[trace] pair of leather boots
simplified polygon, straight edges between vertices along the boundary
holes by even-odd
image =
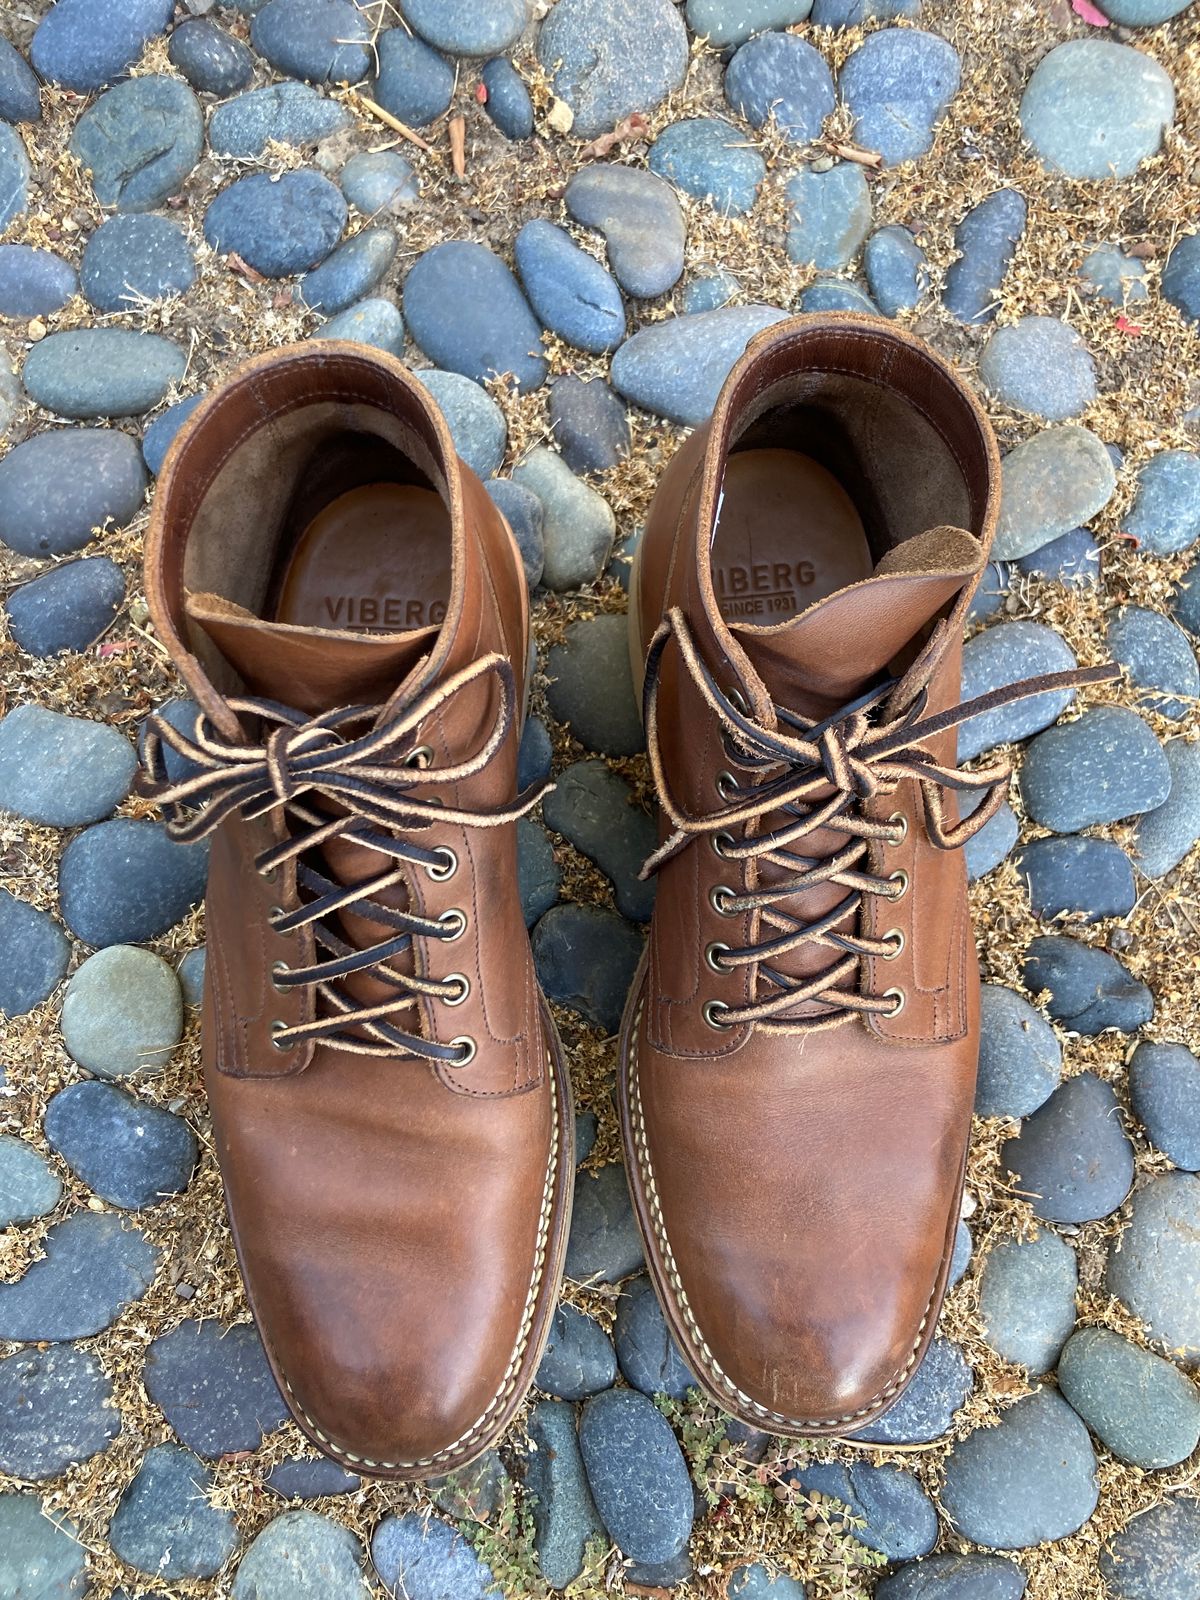
[[[517,791],[517,751],[530,677],[529,601],[515,542],[426,391],[394,360],[358,345],[312,342],[250,362],[186,422],[161,473],[145,560],[155,628],[201,709],[193,735],[157,720],[146,745],[151,784],[178,840],[211,836],[203,1063],[219,1160],[246,1287],[274,1373],[300,1427],[326,1452],[365,1474],[411,1479],[453,1472],[500,1438],[533,1382],[557,1303],[574,1186],[572,1101],[564,1056],[536,978],[518,892],[515,823],[541,796]],[[789,1436],[854,1433],[897,1399],[928,1346],[947,1279],[963,1183],[977,1057],[977,975],[959,846],[1001,803],[1008,768],[955,769],[959,700],[960,640],[968,602],[985,566],[997,510],[998,456],[986,417],[955,374],[919,342],[881,323],[836,316],[785,321],[755,339],[726,382],[711,422],[693,433],[668,465],[641,542],[631,590],[631,634],[661,815],[657,905],[621,1035],[619,1101],[633,1203],[669,1328],[703,1390],[746,1424]],[[960,821],[958,794],[982,803]]]

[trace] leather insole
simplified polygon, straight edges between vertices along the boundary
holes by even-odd
[[[303,530],[286,565],[274,621],[296,625],[346,631],[399,633],[438,627],[444,618],[450,591],[451,538],[448,513],[440,495],[429,489],[382,481],[355,488],[330,501]]]
[[[723,619],[732,623],[768,626],[785,621],[833,592],[872,575],[874,564],[863,525],[851,499],[832,474],[806,456],[787,449],[757,449],[733,453],[727,465],[720,513],[711,552],[713,582]]]

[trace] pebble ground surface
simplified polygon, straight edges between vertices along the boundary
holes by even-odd
[[[0,1597],[291,1597],[673,1594],[716,1600],[1195,1600],[1200,1582],[1200,966],[1198,677],[1200,501],[1200,15],[1177,0],[641,0],[20,0],[0,15]],[[325,331],[378,344],[422,370],[516,531],[533,591],[539,668],[522,750],[523,782],[553,770],[560,787],[521,832],[522,889],[540,971],[573,1061],[581,1163],[564,1301],[530,1406],[499,1450],[457,1481],[412,1488],[364,1483],[315,1455],[287,1419],[247,1313],[224,1216],[198,1065],[204,851],[174,848],[130,783],[141,722],[158,707],[185,727],[190,711],[147,620],[139,558],[154,476],[185,410],[242,356]],[[1005,453],[1002,531],[967,633],[967,692],[1112,654],[1126,670],[1121,683],[1025,704],[963,731],[964,757],[1011,745],[1020,769],[1007,806],[967,853],[985,994],[978,1114],[951,1290],[935,1343],[901,1404],[859,1439],[796,1445],[748,1432],[700,1401],[649,1292],[619,1164],[612,1037],[652,903],[635,874],[652,838],[648,779],[623,645],[628,557],[659,473],[753,332],[800,308],[879,309],[929,340],[985,393]]]

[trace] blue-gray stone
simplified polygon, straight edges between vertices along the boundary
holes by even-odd
[[[962,697],[965,701],[1031,676],[1074,669],[1078,662],[1064,640],[1051,627],[1035,622],[1018,620],[1002,622],[977,634],[964,646],[962,668]],[[970,718],[959,728],[958,759],[964,762],[998,745],[1023,740],[1052,724],[1074,698],[1074,690],[1068,688],[1040,694]]]
[[[389,1593],[411,1600],[486,1600],[497,1595],[492,1575],[464,1538],[442,1521],[413,1511],[400,1515],[390,1515],[377,1526],[371,1538],[371,1555],[376,1571]]]
[[[786,138],[798,144],[807,144],[819,137],[825,118],[834,111],[836,103],[833,80],[824,58],[811,45],[792,34],[767,32],[749,40],[738,49],[726,71],[723,89],[730,106],[757,128],[762,128],[771,118]]]
[[[1029,1198],[1034,1215],[1051,1222],[1076,1224],[1109,1216],[1124,1202],[1134,1178],[1133,1148],[1122,1126],[1118,1104],[1112,1085],[1087,1071],[1065,1081],[1039,1110],[1023,1121],[1019,1134],[1001,1147],[1001,1159],[1012,1175],[1014,1190]]]
[[[165,337],[129,328],[82,328],[51,334],[33,347],[26,358],[22,381],[30,397],[45,409],[66,417],[83,420],[141,415],[159,404],[185,371],[186,357],[181,349]]]
[[[185,1007],[197,1007],[202,1003],[206,968],[206,946],[201,946],[188,952],[181,961],[177,969],[177,976],[183,996]]]
[[[594,759],[574,763],[559,775],[554,789],[544,798],[543,813],[548,826],[565,836],[579,851],[593,861],[611,881],[618,910],[633,921],[648,922],[654,904],[654,882],[639,880],[640,868],[657,847],[657,826],[649,814],[634,804],[630,786],[603,762]]]
[[[684,313],[693,314],[718,309],[731,303],[740,291],[740,285],[732,275],[722,268],[692,279],[684,288],[681,297],[681,308]]]
[[[786,194],[791,208],[786,251],[793,262],[815,265],[820,271],[836,271],[853,261],[870,229],[872,218],[870,191],[861,165],[843,161],[822,172],[810,167],[803,168],[787,183]]]
[[[13,319],[45,316],[59,310],[78,289],[78,278],[73,267],[52,251],[21,244],[0,244],[0,316]]]
[[[344,1468],[331,1458],[289,1458],[274,1466],[264,1480],[266,1487],[285,1499],[317,1499],[353,1492],[361,1487],[362,1481],[360,1477]]]
[[[524,224],[513,246],[517,268],[531,305],[546,327],[578,348],[596,354],[612,350],[625,337],[626,325],[624,306],[618,286],[608,271],[594,258],[577,245],[564,230],[540,218]]]
[[[142,1574],[169,1581],[210,1577],[216,1574],[237,1548],[239,1538],[234,1517],[209,1503],[213,1485],[210,1472],[189,1450],[167,1442],[149,1450],[135,1475],[122,1493],[111,1520],[108,1541],[117,1557]]]
[[[1034,820],[1058,833],[1074,833],[1092,825],[1111,822],[1156,809],[1167,800],[1171,787],[1171,772],[1161,746],[1143,719],[1128,708],[1108,705],[1088,709],[1076,720],[1044,731],[1030,745],[1020,774],[1020,788],[1027,811]]]
[[[1015,409],[1055,423],[1080,415],[1095,399],[1097,394],[1095,363],[1080,335],[1066,323],[1053,316],[1027,316],[994,331],[980,356],[980,378],[996,399]]]
[[[1074,423],[1047,428],[1019,445],[1004,458],[1002,465],[1002,499],[993,556],[1010,561],[1025,556],[1089,520],[1107,505],[1117,483],[1112,461],[1103,444],[1087,429]]]
[[[526,1459],[525,1486],[533,1502],[534,1540],[541,1575],[552,1588],[564,1589],[582,1574],[587,1540],[603,1536],[603,1527],[588,1487],[577,1437],[574,1407],[560,1401],[541,1401],[531,1411],[527,1429],[535,1448]]]
[[[269,0],[254,16],[250,33],[254,47],[283,75],[316,83],[356,83],[365,77],[373,64],[370,48],[371,30],[363,13],[351,0]]]
[[[690,1389],[697,1387],[697,1381],[683,1359],[666,1325],[663,1313],[649,1278],[641,1275],[624,1284],[616,1303],[614,1342],[622,1374],[631,1386],[650,1396],[665,1394],[676,1400],[683,1400]]]
[[[166,30],[174,12],[173,0],[60,0],[45,13],[29,47],[33,66],[42,78],[86,94],[122,77],[141,54],[146,43]]]
[[[1200,670],[1192,647],[1183,631],[1167,617],[1158,612],[1130,605],[1118,612],[1107,628],[1107,642],[1111,658],[1126,668],[1133,683],[1147,691],[1138,697],[1138,705],[1175,720],[1181,720],[1188,715],[1200,693]]]
[[[1200,745],[1181,739],[1174,739],[1165,744],[1164,751],[1171,776],[1170,793],[1163,805],[1138,817],[1134,834],[1134,855],[1140,869],[1148,878],[1161,878],[1177,867],[1200,836]]]
[[[0,889],[0,1015],[10,1017],[24,1015],[45,1000],[65,974],[70,957],[70,944],[62,930],[50,915],[17,898],[4,889]]]
[[[1023,573],[1075,585],[1094,585],[1100,580],[1101,560],[1099,545],[1093,535],[1085,528],[1075,528],[1021,558],[1016,564]]]
[[[394,151],[361,152],[351,157],[341,171],[339,181],[347,200],[366,216],[373,216],[379,213],[400,214],[414,206],[420,199],[420,185],[411,163]]]
[[[1161,147],[1163,133],[1175,116],[1175,93],[1170,77],[1152,57],[1125,45],[1093,37],[1061,43],[1040,60],[1029,81],[1019,107],[1022,130],[1046,168],[1079,179],[1127,178]]]
[[[833,1527],[845,1523],[845,1531],[868,1548],[877,1551],[892,1562],[912,1559],[928,1553],[937,1541],[937,1516],[933,1503],[913,1475],[895,1466],[877,1466],[855,1460],[848,1465],[835,1462],[803,1466],[785,1475],[787,1480],[796,1484],[805,1496],[819,1495],[824,1501],[838,1501],[846,1510],[840,1517],[828,1504],[823,1508]]]
[[[493,478],[485,484],[489,495],[507,522],[518,547],[527,584],[533,590],[540,582],[545,562],[545,515],[542,503],[533,491],[509,479]]]
[[[808,1592],[804,1585],[784,1573],[772,1574],[763,1563],[755,1562],[736,1567],[729,1576],[724,1593],[726,1600],[807,1600]]]
[[[905,1565],[883,1579],[875,1590],[875,1600],[1021,1600],[1026,1588],[1025,1574],[1014,1563],[995,1555],[938,1553]]]
[[[965,214],[955,231],[955,245],[960,253],[947,269],[942,302],[953,317],[963,323],[985,323],[995,319],[999,291],[1026,224],[1028,207],[1024,197],[1015,189],[1002,189],[980,201]]]
[[[0,232],[14,219],[25,211],[28,203],[28,182],[30,175],[30,164],[23,143],[12,127],[0,123]]]
[[[1189,548],[1200,536],[1200,455],[1186,450],[1169,450],[1154,456],[1139,470],[1134,504],[1124,521],[1123,531],[1137,539],[1139,548],[1156,555],[1167,555]]]
[[[921,0],[814,0],[811,20],[815,26],[838,28],[858,27],[870,21],[891,20],[902,17],[915,20],[920,16]]]
[[[685,225],[680,205],[671,187],[654,173],[615,164],[595,164],[579,170],[569,181],[565,194],[567,208],[574,220],[600,231],[605,239],[610,267],[620,286],[633,296],[652,299],[670,289],[681,277],[684,263]]]
[[[1016,853],[1016,865],[1028,888],[1031,908],[1037,917],[1049,920],[1065,914],[1081,914],[1085,923],[1105,917],[1124,916],[1133,909],[1137,898],[1131,861],[1123,849],[1111,841],[1073,836],[1033,840]]]
[[[972,623],[986,620],[996,615],[1002,608],[1008,595],[1011,575],[1008,563],[989,562],[984,569],[968,609],[968,622]]]
[[[1136,257],[1125,255],[1116,245],[1104,244],[1090,251],[1081,264],[1080,277],[1097,296],[1117,306],[1144,301],[1149,292],[1145,282],[1146,270],[1144,262]]]
[[[1135,1516],[1107,1540],[1100,1552],[1098,1567],[1111,1600],[1193,1600],[1200,1582],[1200,1501],[1185,1496],[1167,1500]],[[1112,0],[1105,3],[1112,9]]]
[[[594,1319],[571,1305],[561,1305],[555,1312],[548,1342],[535,1379],[537,1388],[561,1400],[580,1400],[612,1387],[617,1375],[617,1357],[609,1337]]]
[[[517,825],[518,871],[518,889],[526,926],[531,928],[558,900],[562,874],[554,856],[552,843],[541,824],[529,818],[520,818]]]
[[[1002,1412],[996,1426],[980,1427],[956,1444],[945,1466],[941,1505],[956,1530],[987,1549],[1017,1549],[1068,1536],[1084,1524],[1098,1503],[1096,1459],[1084,1424],[1055,1391],[1041,1387]]]
[[[507,444],[507,430],[503,412],[487,391],[479,384],[457,372],[445,372],[435,369],[414,374],[433,396],[446,419],[458,454],[482,480],[496,473],[502,463]]]
[[[447,110],[453,95],[455,79],[454,69],[444,57],[401,27],[392,27],[381,34],[376,41],[378,68],[371,96],[390,114],[410,126],[426,127]]]
[[[239,1564],[231,1589],[233,1600],[289,1600],[300,1594],[308,1600],[370,1600],[364,1573],[365,1551],[353,1531],[310,1509],[294,1509],[274,1518],[254,1539]]]
[[[69,1344],[20,1351],[0,1361],[0,1470],[31,1482],[56,1478],[66,1467],[89,1460],[107,1447],[121,1430],[121,1415],[113,1400],[112,1385],[93,1354]],[[5,1560],[5,1547],[0,1543],[0,1574]]]
[[[550,775],[552,763],[552,747],[549,734],[544,721],[538,717],[532,716],[527,719],[521,739],[518,760],[518,787],[522,790],[547,779]]]
[[[583,1408],[579,1438],[589,1486],[606,1529],[623,1554],[638,1562],[663,1562],[680,1555],[690,1535],[694,1506],[690,1477],[684,1457],[669,1425],[650,1400],[633,1390],[613,1389],[590,1399]]]
[[[210,246],[221,255],[236,252],[247,264],[268,278],[282,278],[316,267],[332,252],[347,221],[347,207],[339,188],[313,170],[287,171],[276,178],[260,171],[237,180],[217,195],[204,217],[204,234]]]
[[[860,314],[879,315],[878,309],[868,295],[854,283],[835,277],[816,278],[802,296],[799,309],[805,312],[847,311]]]
[[[115,728],[85,719],[72,717],[32,704],[18,705],[0,720],[0,807],[34,822],[56,827],[71,827],[97,821],[111,813],[130,791],[137,763],[132,746]]]
[[[1176,1166],[1193,1172],[1200,1171],[1200,1062],[1184,1044],[1143,1042],[1136,1047],[1129,1066],[1128,1077],[1132,1106],[1151,1144],[1168,1156]]]
[[[574,473],[602,472],[611,469],[628,456],[631,444],[630,427],[626,407],[609,386],[600,379],[584,380],[567,373],[552,384],[550,394],[550,422],[552,433],[564,460]]]
[[[929,279],[925,253],[917,243],[909,229],[897,224],[878,229],[867,241],[864,252],[864,266],[871,294],[880,311],[886,316],[894,317],[901,311],[915,309],[928,287]]]
[[[1019,1118],[1032,1114],[1048,1099],[1060,1082],[1062,1071],[1062,1052],[1052,1028],[1032,1005],[1016,991],[996,985],[984,985],[981,991],[981,1018],[979,1060],[975,1102],[976,1115]]]
[[[1191,322],[1200,321],[1200,233],[1184,234],[1172,249],[1163,270],[1161,285],[1163,296]],[[0,199],[0,219],[3,215],[3,203]]]
[[[583,1165],[594,1148],[598,1133],[598,1125],[596,1113],[592,1111],[580,1111],[575,1116],[575,1159],[577,1168]]]
[[[541,329],[513,274],[501,259],[484,245],[467,241],[451,241],[434,246],[417,259],[404,284],[404,305],[409,328],[417,344],[437,365],[481,382],[503,374],[512,374],[521,392],[540,387],[549,369],[541,351]]]
[[[646,326],[624,343],[613,357],[611,371],[612,386],[629,401],[650,412],[686,426],[697,426],[711,416],[723,383],[752,336],[786,317],[784,312],[762,305],[747,305],[669,319]]]
[[[212,1320],[186,1322],[153,1340],[147,1352],[143,1376],[147,1392],[185,1446],[206,1459],[257,1449],[264,1436],[285,1421],[287,1414],[254,1325],[246,1322],[225,1330]]]
[[[685,1582],[693,1576],[693,1566],[686,1546],[679,1554],[664,1561],[633,1561],[623,1570],[627,1585],[639,1585],[654,1588],[672,1588]],[[697,1515],[702,1514],[702,1501],[697,1497]]]
[[[541,582],[557,591],[574,590],[599,578],[611,553],[615,532],[615,517],[605,498],[574,475],[559,454],[546,446],[537,446],[513,470],[512,481],[538,495],[544,514],[544,561]]]
[[[559,0],[541,27],[537,48],[540,63],[552,77],[554,92],[574,111],[573,136],[589,140],[608,131],[634,112],[652,114],[669,94],[682,86],[690,54],[686,27],[672,0]]]
[[[86,959],[72,976],[64,996],[62,1014],[63,1041],[69,1055],[89,1072],[107,1079],[151,1074],[162,1070],[183,1032],[183,1006],[178,981],[168,963],[148,950],[131,946],[111,946]]]
[[[1078,1276],[1076,1257],[1070,1245],[1048,1230],[1042,1230],[1034,1239],[1005,1236],[995,1241],[985,1256],[980,1276],[978,1311],[987,1343],[1005,1360],[1025,1367],[1037,1376],[1053,1369],[1075,1323]]]
[[[52,1514],[35,1495],[11,1493],[0,1496],[0,1592],[14,1600],[82,1600],[92,1585],[86,1567],[86,1552],[76,1524],[57,1510]]]
[[[614,1283],[642,1269],[645,1264],[640,1235],[633,1214],[623,1167],[619,1162],[611,1162],[594,1170],[580,1169],[575,1176],[574,1204],[565,1269],[567,1277],[584,1283]]]
[[[1172,609],[1179,622],[1194,635],[1200,635],[1200,562],[1193,562],[1182,578],[1173,598]]]
[[[298,292],[309,307],[328,316],[335,314],[364,298],[383,278],[395,259],[397,244],[396,236],[387,228],[368,226],[337,247],[320,265],[301,280]]]
[[[531,97],[523,79],[508,58],[499,57],[488,62],[482,70],[481,79],[487,97],[484,108],[490,119],[506,138],[516,140],[531,137],[534,127],[534,111]]]
[[[160,824],[147,820],[120,818],[95,825],[73,839],[62,856],[59,875],[60,904],[65,922],[81,941],[94,947],[144,942],[156,938],[184,917],[203,895],[207,875],[208,853],[206,844],[179,844],[170,839]]]
[[[57,429],[38,434],[12,449],[0,462],[0,539],[19,554],[38,557],[71,553],[88,543],[95,529],[126,524],[140,511],[148,481],[134,440],[115,429]]]
[[[87,1081],[70,1085],[51,1098],[44,1117],[47,1139],[76,1175],[103,1200],[125,1209],[140,1210],[187,1188],[198,1157],[198,1144],[185,1120],[107,1083]]]
[[[552,716],[565,723],[587,749],[614,756],[637,754],[645,745],[639,709],[635,699],[629,660],[627,622],[622,616],[600,615],[568,624],[562,642],[550,648],[547,664],[547,700]]]
[[[454,56],[485,57],[504,52],[517,42],[525,28],[527,17],[526,0],[493,0],[486,6],[464,4],[462,0],[406,0],[405,17],[410,26],[430,44]]]
[[[1111,1249],[1107,1269],[1107,1288],[1137,1317],[1147,1324],[1149,1337],[1189,1369],[1200,1365],[1200,1179],[1190,1173],[1172,1172],[1148,1179],[1134,1195],[1129,1223]]]
[[[90,1337],[109,1328],[125,1308],[141,1299],[152,1284],[161,1254],[141,1232],[110,1213],[78,1211],[48,1229],[44,1243],[45,1256],[29,1266],[18,1280],[0,1285],[0,1338],[24,1342],[54,1342]]]
[[[9,1134],[0,1134],[0,1229],[34,1220],[50,1212],[61,1198],[62,1185],[44,1157],[24,1140]]]
[[[541,917],[533,931],[533,953],[541,985],[547,997],[572,1009],[608,1034],[616,1033],[632,978],[642,954],[642,939],[638,930],[608,908],[591,905],[556,904]]]
[[[814,0],[687,0],[686,15],[688,26],[697,37],[706,39],[711,46],[719,48],[743,43],[753,35],[769,30],[784,29],[807,19]]]
[[[180,401],[169,407],[148,425],[142,443],[142,456],[151,473],[156,475],[160,472],[170,446],[183,424],[204,398],[204,394],[197,394]]]
[[[848,58],[841,71],[838,84],[839,96],[855,117],[855,142],[880,153],[887,167],[921,156],[931,147],[935,128],[959,86],[962,65],[957,52],[944,38],[918,30],[889,28],[870,35]]]
[[[709,201],[721,215],[743,215],[752,209],[767,168],[760,153],[737,128],[720,118],[698,117],[671,124],[653,141],[647,161],[652,171],[690,195]]]
[[[345,107],[306,84],[285,81],[245,91],[214,109],[208,127],[209,145],[216,154],[250,160],[262,155],[269,141],[298,146],[312,145],[350,125],[353,119]]]
[[[106,92],[78,119],[69,146],[84,168],[90,170],[93,188],[100,204],[126,213],[152,210],[178,191],[201,157],[204,138],[204,117],[193,91],[177,78],[155,74],[135,78]]]
[[[970,1263],[973,1247],[973,1240],[967,1224],[960,1218],[957,1225],[948,1281],[948,1286],[953,1289],[964,1276]]]
[[[1051,1016],[1069,1029],[1091,1037],[1111,1028],[1131,1034],[1154,1017],[1154,998],[1148,987],[1133,976],[1118,958],[1102,948],[1087,945],[1066,936],[1047,935],[1032,940],[1023,969],[1023,982],[1031,994],[1049,993],[1047,1008]]]
[[[28,654],[39,657],[52,656],[64,651],[84,651],[110,626],[125,597],[125,583],[121,569],[106,556],[55,566],[10,594],[6,604],[12,638]]]
[[[970,1395],[973,1385],[973,1373],[959,1345],[939,1336],[934,1338],[907,1387],[896,1402],[878,1419],[854,1434],[856,1440],[884,1445],[923,1444],[940,1438],[949,1430],[954,1416]]]
[[[84,294],[93,306],[104,313],[135,310],[142,301],[157,301],[186,292],[196,280],[195,257],[183,229],[173,221],[156,215],[117,215],[103,222],[88,242],[81,262],[80,279]]]
[[[1019,827],[1015,813],[1006,800],[996,812],[965,845],[963,851],[969,882],[975,882],[993,870],[1008,857],[1019,837]],[[960,800],[960,809],[967,810]]]
[[[0,120],[11,123],[35,122],[41,119],[40,87],[36,76],[19,50],[6,39],[0,39]]]
[[[401,313],[392,302],[377,297],[364,300],[333,317],[312,335],[313,339],[345,340],[370,346],[399,357],[403,356],[405,345],[405,329]]]
[[[168,46],[169,59],[196,90],[224,97],[244,88],[252,79],[255,59],[244,43],[227,32],[207,17],[197,17],[185,21],[172,32]]]
[[[1099,1439],[1119,1459],[1145,1470],[1178,1465],[1192,1454],[1200,1438],[1200,1391],[1178,1368],[1116,1332],[1101,1326],[1083,1327],[1068,1340],[1058,1365],[1058,1384],[1063,1395]]]

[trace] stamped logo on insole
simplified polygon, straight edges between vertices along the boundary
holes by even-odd
[[[760,617],[779,619],[791,615],[803,607],[796,591],[810,587],[816,582],[816,571],[813,562],[803,560],[795,563],[781,561],[771,562],[732,563],[723,566],[714,564],[713,577],[721,613],[726,620]]]
[[[362,596],[341,595],[324,597],[323,608],[328,626],[342,629],[363,631],[372,629],[409,630],[438,625],[444,620],[447,607],[444,601],[386,595],[382,596]]]

